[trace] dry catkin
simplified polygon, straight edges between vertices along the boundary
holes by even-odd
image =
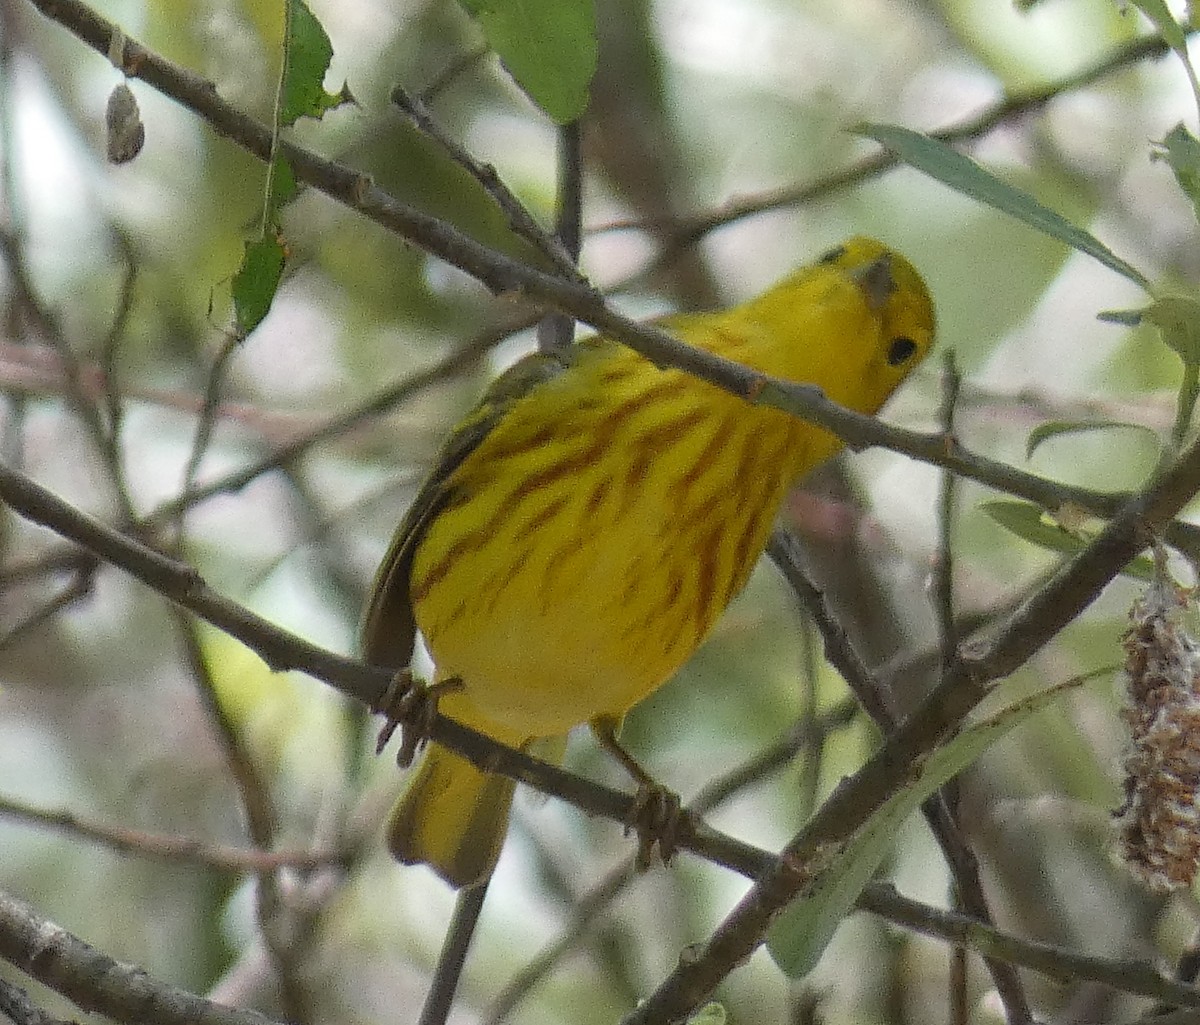
[[[1200,810],[1196,804],[1200,782],[1200,649],[1181,623],[1190,595],[1172,582],[1162,570],[1130,611],[1131,624],[1122,642],[1126,652],[1125,671],[1129,702],[1121,714],[1131,729],[1132,744],[1125,761],[1125,804],[1116,814],[1120,829],[1119,851],[1133,873],[1154,890],[1169,890],[1190,886],[1200,861]]]

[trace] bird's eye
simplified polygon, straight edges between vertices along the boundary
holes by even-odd
[[[819,258],[817,262],[823,264],[830,264],[835,263],[843,257],[847,251],[845,246],[838,246],[827,251]]]
[[[887,361],[890,366],[897,367],[906,362],[917,350],[917,345],[912,339],[905,337],[900,337],[892,340],[887,355]]]

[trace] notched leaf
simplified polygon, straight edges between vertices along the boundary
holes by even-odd
[[[282,96],[279,121],[282,126],[291,126],[301,117],[321,118],[327,111],[355,101],[346,83],[337,93],[330,93],[324,87],[324,79],[333,56],[333,48],[327,33],[303,0],[288,0],[290,11],[286,66],[284,70]]]

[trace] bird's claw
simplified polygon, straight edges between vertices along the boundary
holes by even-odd
[[[655,846],[663,864],[668,864],[690,827],[690,818],[683,808],[678,794],[657,783],[649,782],[639,786],[625,832],[635,831],[638,838],[637,869],[644,872],[652,864]]]
[[[386,717],[377,739],[376,754],[381,753],[397,729],[401,731],[401,741],[396,763],[402,768],[408,767],[428,738],[437,714],[438,699],[442,684],[427,686],[414,678],[410,670],[404,669],[396,673],[372,710]]]

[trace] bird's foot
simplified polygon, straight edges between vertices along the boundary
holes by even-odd
[[[662,863],[667,865],[678,848],[681,840],[690,831],[690,816],[682,807],[679,795],[662,785],[646,778],[640,781],[632,810],[626,825],[626,833],[634,831],[639,839],[636,866],[640,872],[648,869],[653,862],[655,847]]]
[[[408,668],[397,672],[372,709],[386,718],[377,737],[376,754],[381,753],[398,727],[402,736],[396,762],[402,769],[411,765],[417,753],[428,740],[437,714],[439,697],[446,691],[459,688],[462,684],[458,678],[450,678],[428,685],[416,679]]]

